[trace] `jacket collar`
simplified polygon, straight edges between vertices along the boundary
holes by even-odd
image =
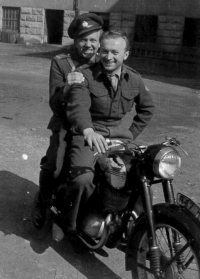
[[[101,76],[108,76],[108,74],[104,69],[100,61],[96,64],[95,69],[94,77],[96,80]],[[125,64],[123,64],[122,67],[122,71],[120,77],[120,79],[126,78],[124,79],[128,80],[129,76],[129,74],[127,70],[127,68]]]

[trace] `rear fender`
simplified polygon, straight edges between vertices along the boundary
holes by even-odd
[[[158,220],[160,216],[165,216],[168,218],[172,218],[175,222],[179,223],[184,224],[184,226],[188,231],[192,231],[191,224],[191,219],[193,220],[193,224],[198,224],[200,231],[200,221],[186,208],[182,206],[174,204],[169,204],[164,203],[160,204],[153,205],[153,209],[155,218],[155,223],[157,218]],[[135,226],[134,226],[130,235],[126,251],[125,260],[125,262],[126,270],[130,270],[132,269],[135,262],[133,258],[133,252],[134,250],[138,250],[138,243],[135,239],[136,234],[142,230],[143,230],[146,225],[145,221],[146,222],[144,214],[142,214],[136,221]],[[199,231],[197,231],[197,235],[199,235]],[[195,225],[195,229],[196,231],[196,226]],[[190,218],[190,222],[188,221]]]

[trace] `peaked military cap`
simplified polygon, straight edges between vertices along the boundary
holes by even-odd
[[[78,16],[72,21],[68,29],[68,34],[71,39],[77,38],[78,37],[86,33],[93,31],[97,31],[102,29],[103,23],[104,23],[102,18],[99,16],[95,14],[91,13],[87,13]]]

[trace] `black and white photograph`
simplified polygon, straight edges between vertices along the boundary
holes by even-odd
[[[200,279],[200,0],[5,0],[0,0],[0,212],[0,279]]]

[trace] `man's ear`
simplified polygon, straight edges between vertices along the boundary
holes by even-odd
[[[126,60],[127,59],[129,55],[129,51],[126,51],[124,56],[124,60]]]

